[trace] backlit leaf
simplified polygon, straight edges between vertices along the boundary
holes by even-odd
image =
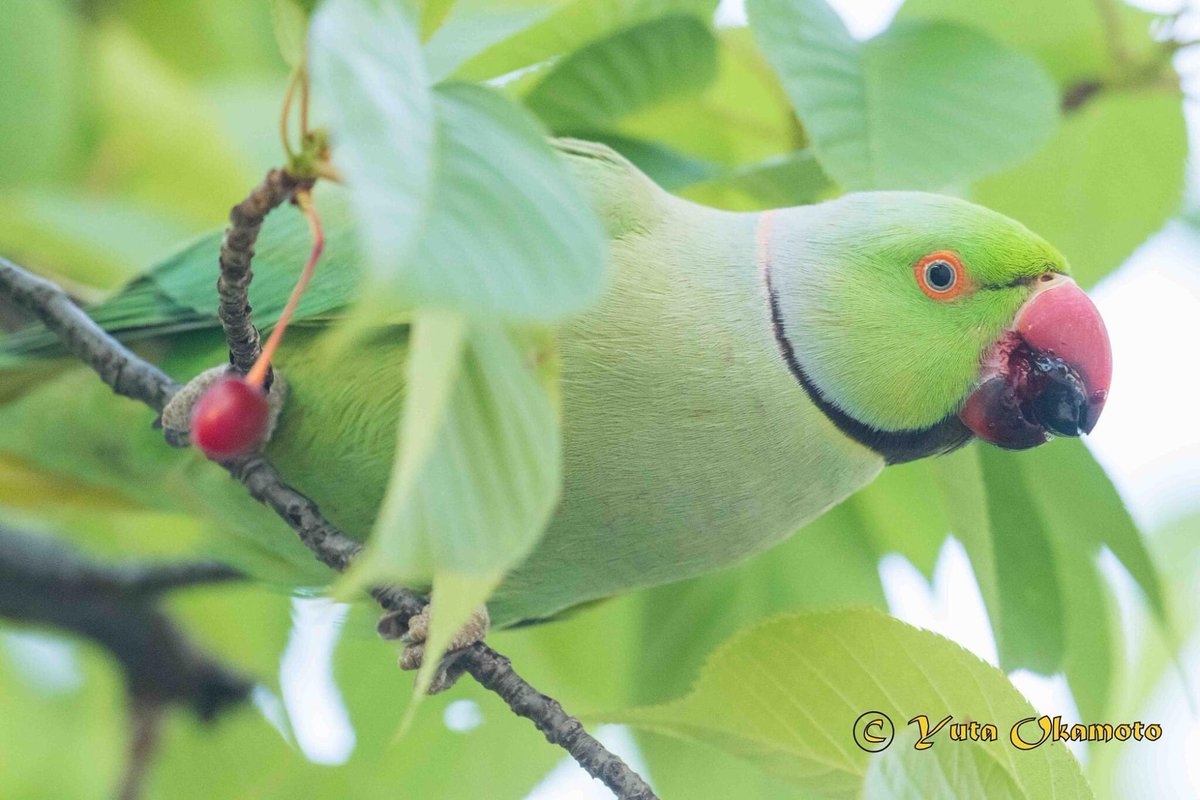
[[[748,7],[756,39],[773,65],[812,140],[813,147],[829,174],[848,189],[934,189],[994,172],[1033,153],[1050,135],[1055,124],[1057,99],[1052,83],[1031,58],[1009,49],[973,30],[943,23],[918,23],[895,26],[867,43],[853,39],[835,13],[821,0],[751,0]]]
[[[852,609],[832,612],[782,615],[733,636],[713,653],[690,693],[672,702],[611,714],[608,718],[709,745],[748,760],[763,769],[819,796],[847,798],[867,797],[885,797],[879,787],[907,783],[928,790],[938,785],[925,782],[931,773],[946,784],[938,797],[980,797],[979,788],[1002,785],[1016,798],[1092,797],[1075,759],[1061,742],[1048,742],[1034,750],[1018,751],[1008,740],[1008,729],[1018,721],[1037,714],[1001,672],[952,642],[872,610]],[[932,737],[933,747],[923,752],[897,753],[886,766],[855,744],[852,732],[857,718],[866,711],[880,711],[891,719],[897,736],[893,748],[911,747],[913,731],[905,723],[920,714],[928,715],[931,727],[946,715],[996,724],[999,741],[968,744],[949,740],[948,728]],[[934,766],[919,759],[938,760]]]

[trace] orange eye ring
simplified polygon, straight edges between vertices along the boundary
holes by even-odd
[[[944,302],[958,298],[969,290],[970,286],[965,270],[957,254],[950,251],[936,251],[923,257],[914,265],[913,272],[917,284],[924,294],[934,300]]]

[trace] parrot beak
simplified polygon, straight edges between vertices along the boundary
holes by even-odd
[[[1052,435],[1075,436],[1092,431],[1107,399],[1112,371],[1111,349],[1105,326],[1094,304],[1071,278],[1049,272],[1039,278],[1035,292],[1017,314],[1012,328],[996,343],[983,360],[979,385],[967,398],[958,416],[977,437],[1006,449],[1026,449],[1047,442]]]

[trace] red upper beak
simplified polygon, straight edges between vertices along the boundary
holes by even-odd
[[[1034,294],[1018,312],[1013,327],[984,358],[980,384],[968,398],[960,413],[961,420],[980,438],[1008,449],[1022,449],[1046,442],[1052,434],[1075,436],[1092,431],[1108,396],[1112,372],[1111,350],[1106,329],[1095,305],[1070,277],[1049,273],[1041,277]]]

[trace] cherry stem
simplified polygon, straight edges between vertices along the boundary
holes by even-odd
[[[309,107],[309,81],[306,68],[302,64],[299,68],[300,98],[300,120],[301,146],[304,147],[307,142],[309,134],[309,121],[308,117]]]
[[[289,77],[280,115],[280,134],[283,147],[290,160],[295,157],[295,153],[292,149],[289,140],[289,120],[296,87],[302,76],[302,68],[296,67]],[[302,104],[307,101],[307,91],[305,89]]]
[[[307,189],[295,192],[295,200],[309,223],[313,240],[312,247],[306,264],[276,324],[256,361],[246,376],[246,381],[252,386],[259,388],[263,386],[274,354],[306,288],[315,270],[315,266],[323,251],[325,241],[321,221],[312,202],[311,194]]]

